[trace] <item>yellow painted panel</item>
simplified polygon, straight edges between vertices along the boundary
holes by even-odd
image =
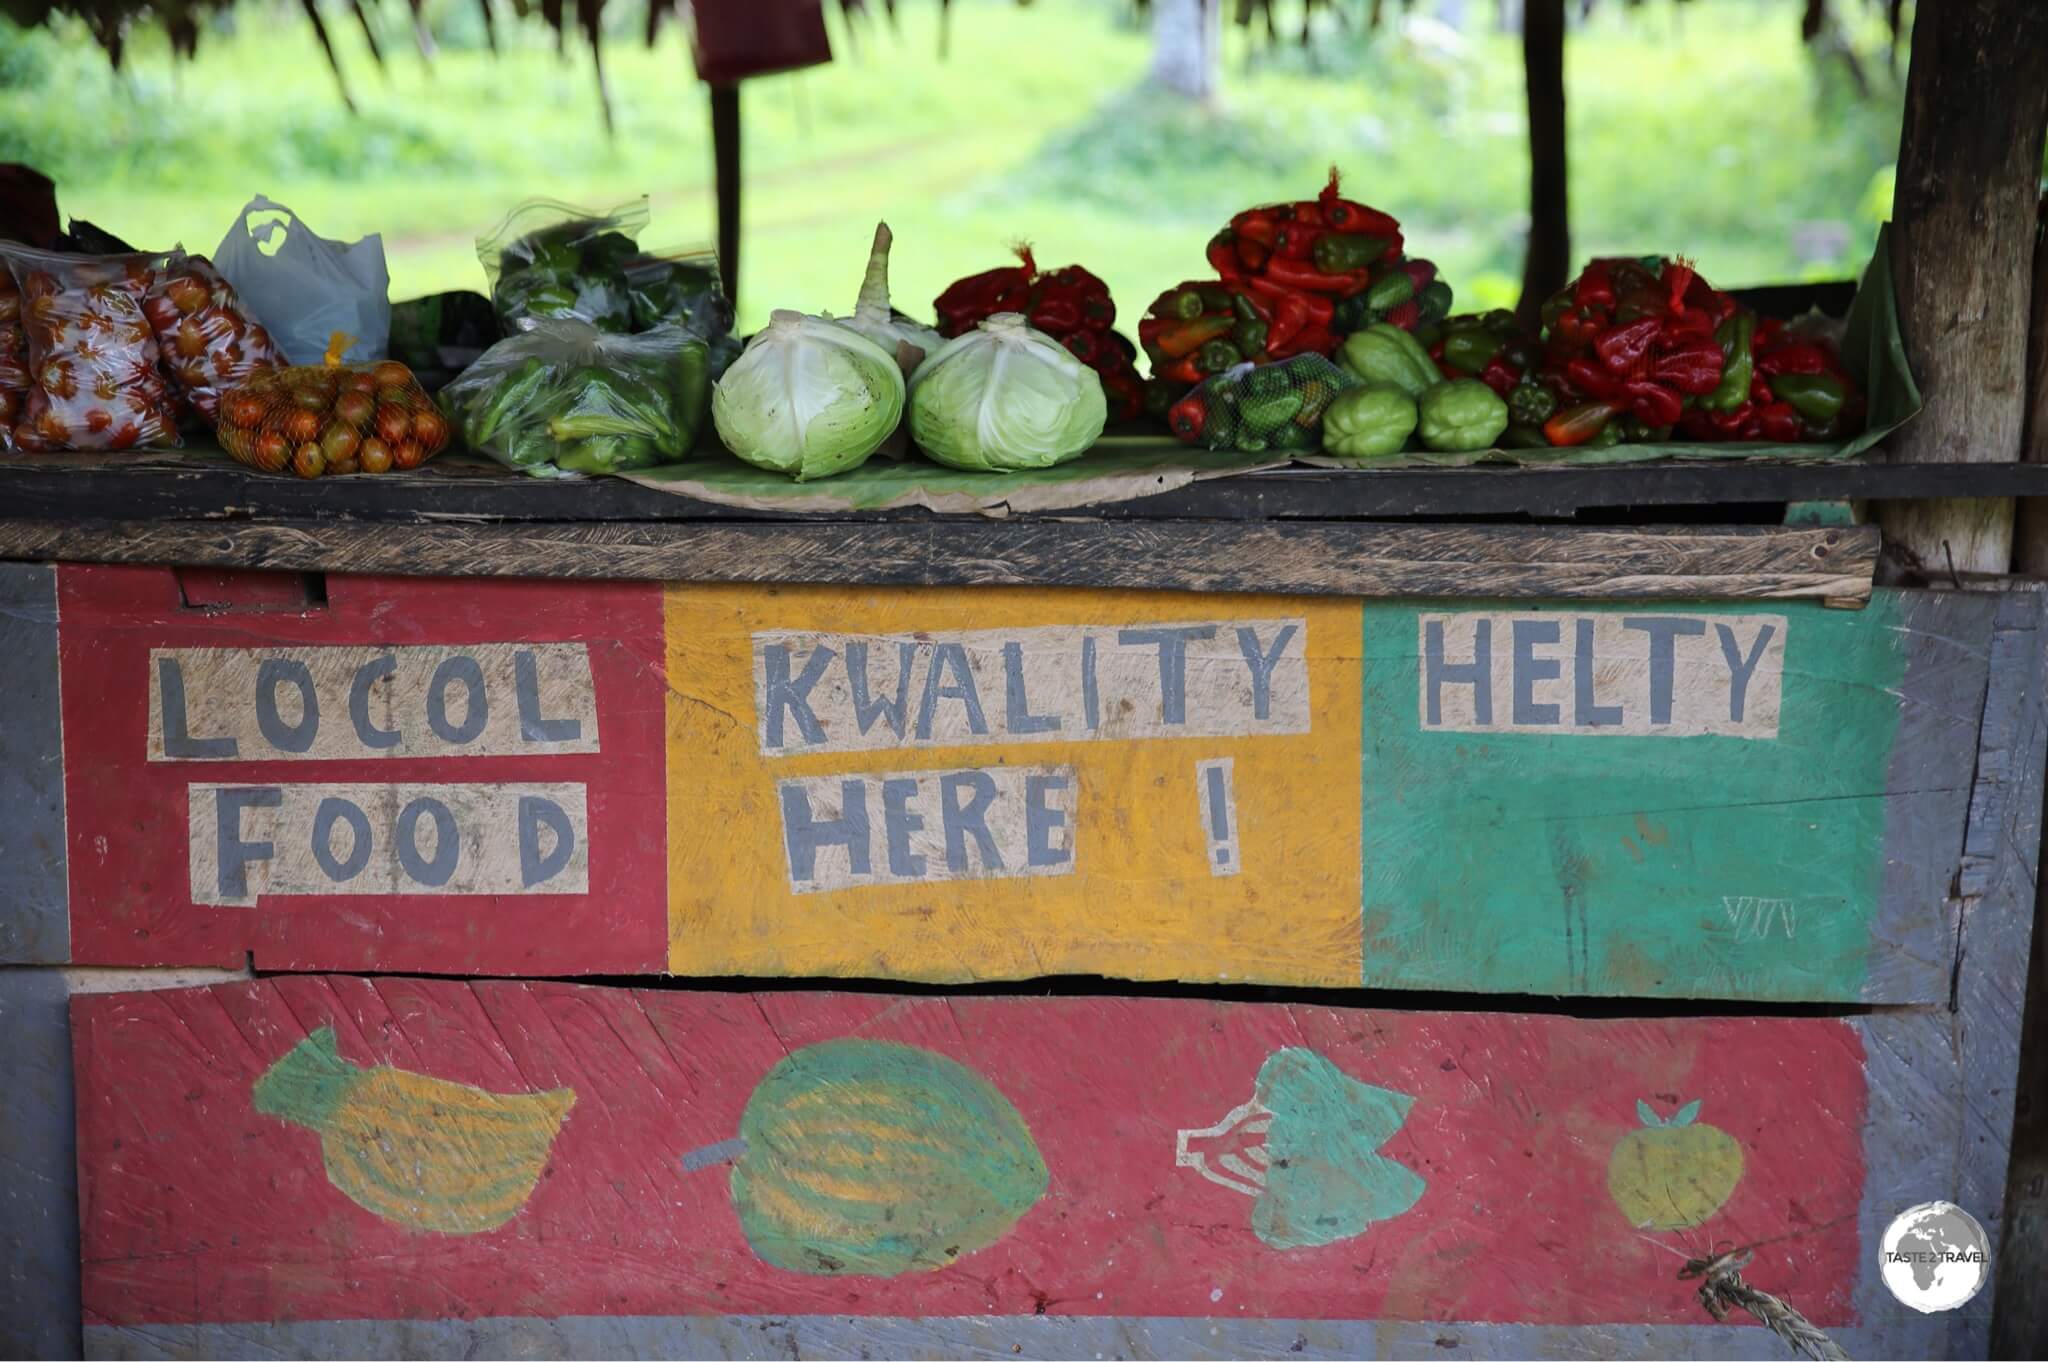
[[[1038,589],[882,589],[686,585],[666,591],[670,969],[680,974],[835,975],[950,981],[1066,974],[1352,986],[1360,976],[1360,615],[1354,600]],[[884,679],[915,650],[901,740],[886,719],[859,733],[840,670],[822,671],[809,694],[820,714],[835,683],[842,701],[822,743],[804,745],[801,709],[778,706],[781,746],[770,753],[758,698],[757,635],[787,635],[787,677],[798,685],[822,641],[849,674],[845,643],[865,635],[869,671]],[[939,832],[941,799],[965,807],[977,787],[1008,820],[990,833],[986,856],[1008,868],[1002,878],[893,879],[880,777],[925,772],[922,782],[895,781],[893,818],[921,809],[923,866],[942,869],[949,857]],[[801,890],[785,835],[786,800],[834,800],[850,778],[865,778],[872,875],[848,876],[845,848],[824,851]],[[1196,623],[1218,626],[1186,655],[1183,721],[1171,723],[1171,651],[1121,632]],[[933,647],[966,634],[982,736],[970,734],[957,671],[931,682]],[[1020,729],[1062,727],[1007,740],[1005,680],[1023,676]],[[1297,624],[1292,674],[1307,690],[1285,691],[1281,620]],[[1248,679],[1266,665],[1271,710],[1256,723]],[[1224,844],[1203,791],[1222,789],[1233,812]],[[920,695],[935,688],[929,739],[918,741]],[[1141,735],[1074,739],[1086,712],[1106,732]],[[1027,839],[1051,867],[1020,873]],[[964,857],[982,845],[969,832],[956,839]],[[1030,824],[1016,810],[1027,797],[1039,804]],[[1224,777],[1209,777],[1201,764],[1228,761]]]

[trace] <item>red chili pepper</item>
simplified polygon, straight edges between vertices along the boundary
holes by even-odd
[[[1581,274],[1573,293],[1573,305],[1582,309],[1595,306],[1612,307],[1616,297],[1609,262],[1596,260],[1590,263]]]
[[[1656,355],[1649,367],[1649,376],[1687,395],[1703,396],[1714,391],[1720,384],[1725,360],[1717,343],[1710,340],[1693,343]]]
[[[1328,354],[1337,348],[1338,339],[1325,327],[1312,321],[1295,334],[1284,353],[1274,350],[1269,339],[1266,354],[1268,358],[1281,359],[1309,353]]]
[[[1387,312],[1382,320],[1400,329],[1412,331],[1419,322],[1420,308],[1417,299],[1410,298]]]
[[[1265,267],[1271,252],[1261,244],[1239,235],[1234,238],[1233,245],[1238,264],[1245,269],[1255,271]]]
[[[1349,296],[1370,286],[1370,271],[1363,269],[1328,275],[1309,264],[1276,256],[1265,263],[1263,277],[1283,287],[1310,292]]]
[[[1255,277],[1244,281],[1244,286],[1253,295],[1255,301],[1264,300],[1270,307],[1277,308],[1281,300],[1290,297],[1304,297],[1309,309],[1310,319],[1319,324],[1326,324],[1333,318],[1335,305],[1330,297],[1318,294],[1301,295],[1268,277]]]
[[[1799,441],[1802,432],[1802,424],[1797,412],[1788,402],[1775,401],[1762,407],[1758,413],[1761,430],[1764,439],[1777,443],[1791,443]]]
[[[1206,256],[1211,266],[1222,279],[1231,280],[1237,278],[1242,268],[1234,246],[1234,238],[1227,228],[1211,239],[1206,248]]]
[[[1376,235],[1388,235],[1398,232],[1398,224],[1392,217],[1369,207],[1340,197],[1340,177],[1337,168],[1333,166],[1326,184],[1315,203],[1321,221],[1334,228],[1348,232],[1361,232]]]
[[[1505,399],[1520,381],[1521,372],[1508,363],[1500,354],[1492,357],[1479,375],[1480,380]]]
[[[1622,408],[1618,404],[1607,402],[1588,402],[1561,409],[1543,424],[1544,434],[1552,446],[1571,447],[1581,445],[1598,435]]]
[[[1074,355],[1085,363],[1092,363],[1097,353],[1099,343],[1095,334],[1085,330],[1076,330],[1062,337],[1062,344]]]
[[[1163,369],[1154,368],[1155,376],[1179,383],[1191,385],[1201,382],[1205,376],[1200,369],[1195,355],[1191,354],[1173,361]]]
[[[1623,393],[1629,399],[1630,411],[1647,426],[1662,427],[1675,425],[1684,413],[1680,396],[1663,383],[1637,379],[1624,382]]]
[[[1612,399],[1622,395],[1621,379],[1590,360],[1575,357],[1565,365],[1565,378],[1568,385],[1575,391],[1591,398]]]
[[[1408,274],[1414,284],[1418,296],[1437,276],[1437,268],[1434,262],[1424,259],[1403,260],[1398,267]]]
[[[1079,329],[1082,321],[1081,310],[1074,302],[1065,298],[1054,297],[1037,300],[1026,315],[1031,325],[1052,335],[1061,336]]]
[[[1276,300],[1266,342],[1267,349],[1276,355],[1286,350],[1290,342],[1310,320],[1307,303],[1302,294],[1289,293]]]
[[[1306,260],[1312,257],[1314,244],[1326,231],[1320,225],[1304,223],[1298,220],[1289,222],[1280,227],[1270,244],[1275,258]]]
[[[1168,423],[1172,434],[1182,441],[1192,443],[1199,439],[1205,426],[1208,413],[1206,399],[1197,392],[1188,396],[1175,403],[1168,411]]]
[[[1177,323],[1169,330],[1155,334],[1155,340],[1160,350],[1170,358],[1178,358],[1194,354],[1207,342],[1226,336],[1235,324],[1228,314],[1210,314],[1187,321]]]
[[[1231,231],[1240,239],[1254,242],[1269,248],[1275,248],[1281,227],[1273,218],[1269,210],[1255,209],[1238,215],[1231,220]]]
[[[1821,346],[1809,341],[1794,340],[1776,345],[1767,351],[1759,351],[1755,358],[1756,372],[1766,376],[1795,373],[1814,374],[1827,372],[1831,366],[1831,358]]]
[[[1652,345],[1663,333],[1663,324],[1656,319],[1646,319],[1608,330],[1593,341],[1593,349],[1603,365],[1612,373],[1619,375],[1636,371],[1650,351]]]

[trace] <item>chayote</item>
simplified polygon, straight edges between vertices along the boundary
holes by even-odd
[[[1418,400],[1420,437],[1427,448],[1442,452],[1469,452],[1490,449],[1508,426],[1509,416],[1507,403],[1483,382],[1474,378],[1440,383],[1424,392]]]
[[[1339,355],[1341,365],[1369,383],[1390,384],[1412,397],[1418,397],[1430,387],[1442,381],[1442,374],[1429,354],[1411,334],[1391,324],[1382,322],[1353,333],[1346,338]]]
[[[1340,457],[1366,459],[1383,457],[1400,452],[1419,422],[1417,402],[1399,387],[1384,383],[1371,383],[1336,394],[1323,414],[1323,447],[1326,452]]]

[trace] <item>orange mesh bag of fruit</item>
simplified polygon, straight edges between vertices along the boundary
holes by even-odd
[[[405,364],[388,360],[370,364],[345,364],[340,358],[354,339],[336,333],[322,365],[261,370],[221,396],[217,432],[222,447],[239,461],[269,473],[289,470],[303,478],[417,468],[443,448],[449,440],[449,424]]]
[[[178,439],[169,389],[157,366],[159,349],[142,304],[161,257],[141,254],[108,256],[68,255],[0,244],[0,259],[10,270],[18,288],[21,326],[26,343],[28,388],[13,423],[15,443],[27,452],[119,450],[144,445],[177,445]]]
[[[217,424],[221,395],[262,370],[282,367],[283,360],[269,333],[242,304],[232,286],[204,256],[172,254],[156,274],[143,299],[143,309],[156,336],[175,396],[210,424]]]

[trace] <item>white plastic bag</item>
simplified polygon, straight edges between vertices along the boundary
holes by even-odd
[[[346,359],[357,364],[386,358],[391,313],[388,273],[380,234],[372,234],[350,244],[317,236],[289,209],[259,194],[244,207],[213,257],[214,264],[267,329],[293,365],[320,365],[332,334],[339,331],[357,338]]]

